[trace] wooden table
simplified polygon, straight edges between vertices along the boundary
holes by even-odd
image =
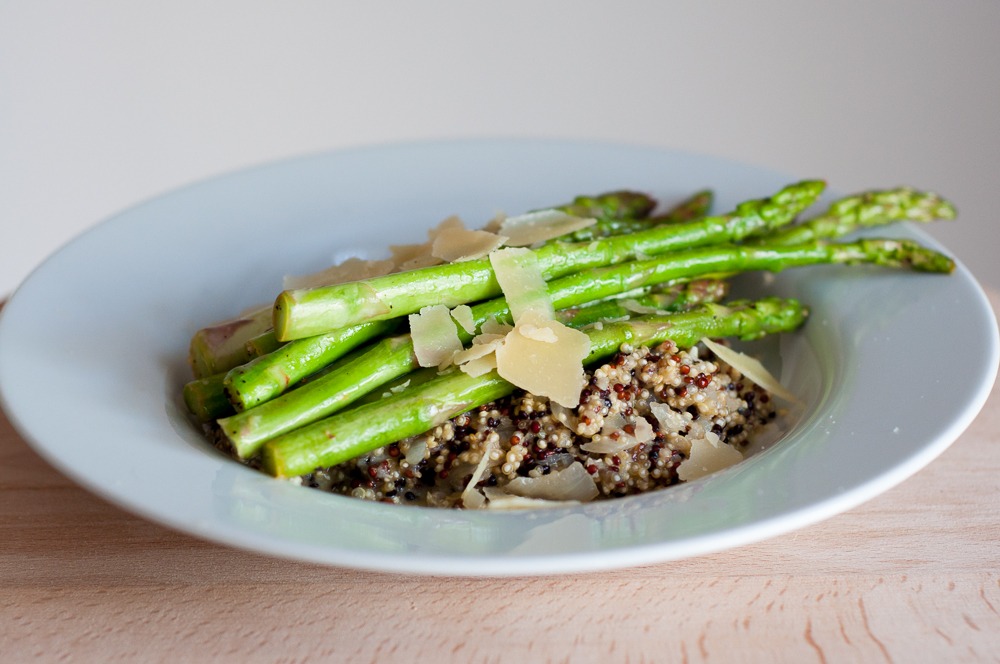
[[[377,574],[287,562],[210,544],[139,519],[73,485],[38,458],[0,413],[0,661],[64,660],[414,661],[789,662],[1000,662],[1000,390],[996,389],[973,426],[933,464],[896,488],[858,508],[814,526],[766,542],[705,557],[622,571],[560,578],[494,579],[445,579]]]

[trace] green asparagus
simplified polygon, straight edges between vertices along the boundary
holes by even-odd
[[[769,244],[798,244],[815,240],[837,238],[859,229],[883,225],[898,221],[928,222],[940,219],[950,220],[956,217],[955,207],[948,201],[933,193],[920,191],[907,187],[867,192],[840,199],[832,204],[826,213],[814,219],[780,229],[756,241]]]
[[[368,321],[389,319],[413,313],[430,304],[456,305],[497,296],[500,290],[488,258],[437,266],[355,282],[311,289],[285,291],[278,296],[274,308],[274,327],[278,340],[290,340],[319,334]],[[734,241],[771,231],[790,222],[796,215],[815,201],[826,185],[820,181],[805,181],[785,187],[771,198],[744,202],[729,214],[719,217],[707,217],[696,221],[659,226],[632,234],[573,244],[556,243],[539,248],[536,253],[544,277],[548,280],[579,271],[621,262],[643,255],[655,255],[687,248]]]
[[[409,334],[382,339],[355,355],[352,360],[343,364],[336,370],[258,406],[219,420],[219,427],[241,459],[253,455],[264,441],[324,417],[346,407],[373,390],[399,377],[420,369]],[[673,293],[662,294],[654,301],[668,310],[681,310],[696,301],[711,301],[722,289],[705,284],[689,288],[677,287]],[[572,326],[582,326],[596,321],[595,312],[574,309],[560,315],[560,319]],[[630,314],[619,302],[603,302],[596,312],[604,317],[619,318]],[[504,322],[510,322],[505,302],[503,307],[493,306],[490,313]],[[459,326],[455,327],[464,343],[470,341],[473,336]],[[474,310],[473,318],[478,328],[488,316]]]
[[[952,260],[909,241],[887,240],[863,240],[855,243],[839,244],[812,243],[794,246],[726,246],[705,248],[642,261],[629,262],[562,278],[548,283],[549,295],[555,309],[564,309],[639,287],[725,271],[771,270],[778,271],[789,267],[827,263],[867,263],[926,271],[947,272],[953,268]],[[220,421],[221,428],[241,457],[252,455],[263,441],[343,408],[375,388],[418,368],[413,344],[408,335],[383,340],[342,370],[266,403]],[[509,323],[510,315],[505,298],[498,298],[472,307],[472,317],[477,328],[490,318]],[[586,324],[594,321],[592,316],[576,317],[576,309],[562,318],[569,324]],[[456,325],[456,330],[462,343],[468,343],[473,335]],[[628,313],[619,306],[609,312],[612,319]]]
[[[300,475],[345,461],[397,440],[424,432],[463,412],[510,394],[515,388],[493,371],[477,378],[454,369],[436,378],[374,403],[360,406],[270,440],[261,447],[262,467],[273,476],[286,477]],[[683,348],[692,345],[703,337],[724,337],[755,338],[765,334],[796,329],[804,320],[808,311],[796,301],[767,298],[754,303],[704,304],[687,313],[638,319],[633,321],[608,324],[586,331],[591,340],[591,350],[587,363],[612,355],[623,344],[654,344],[670,339]]]

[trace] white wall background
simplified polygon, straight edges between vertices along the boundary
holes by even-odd
[[[1000,288],[1000,221],[994,211],[1000,183],[1000,3],[988,0],[818,3],[771,0],[755,2],[448,2],[257,2],[178,0],[172,2],[0,0],[0,297],[8,293],[52,251],[101,219],[131,204],[201,178],[277,158],[341,147],[403,140],[476,136],[533,136],[607,139],[700,151],[753,162],[801,177],[825,177],[837,191],[908,184],[937,190],[959,203],[962,221],[932,230],[986,284]]]

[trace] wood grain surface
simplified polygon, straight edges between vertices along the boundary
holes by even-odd
[[[669,662],[1000,662],[1000,396],[996,387],[986,407],[967,432],[935,462],[899,486],[860,507],[816,525],[765,542],[701,558],[600,574],[522,579],[447,579],[379,574],[288,562],[207,543],[137,518],[75,486],[34,453],[0,413],[0,661],[244,661]]]

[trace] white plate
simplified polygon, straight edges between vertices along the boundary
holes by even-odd
[[[601,569],[684,557],[761,540],[842,512],[895,485],[935,458],[967,427],[984,403],[997,370],[997,323],[981,290],[963,266],[949,277],[863,268],[813,268],[783,273],[766,289],[808,301],[814,313],[802,332],[770,345],[786,384],[802,395],[807,409],[784,440],[735,467],[700,481],[648,495],[566,509],[511,514],[440,510],[366,503],[279,482],[231,462],[209,447],[186,418],[178,394],[188,375],[184,357],[189,336],[201,325],[273,298],[283,274],[307,272],[350,254],[381,256],[386,244],[422,239],[425,229],[453,212],[479,224],[501,209],[512,213],[564,201],[576,194],[622,188],[646,190],[669,202],[707,185],[717,190],[717,210],[772,192],[793,178],[716,158],[648,148],[574,142],[502,140],[403,145],[323,154],[257,168],[186,188],[128,210],[75,239],[35,271],[6,305],[0,325],[0,381],[4,408],[19,431],[48,461],[87,488],[140,515],[200,537],[247,549],[316,562],[402,572],[478,575],[531,574]],[[937,245],[919,230],[899,225],[890,233]]]

